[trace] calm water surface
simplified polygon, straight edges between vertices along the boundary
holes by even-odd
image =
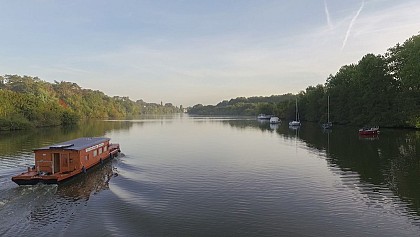
[[[210,117],[189,117],[184,114],[170,117],[154,117],[123,121],[94,121],[72,128],[52,128],[33,131],[0,133],[0,236],[264,236],[420,236],[420,132],[383,129],[379,137],[358,137],[356,128],[336,127],[330,132],[323,131],[316,124],[305,124],[298,130],[289,129],[285,123],[275,126],[259,122],[252,118]],[[46,185],[19,187],[11,181],[11,176],[23,171],[33,163],[32,149],[83,136],[106,136],[121,144],[123,155],[62,186]]]

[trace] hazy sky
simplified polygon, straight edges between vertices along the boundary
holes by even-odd
[[[148,102],[170,102],[176,105],[190,106],[198,103],[215,104],[223,100],[243,96],[268,96],[273,94],[296,93],[307,87],[325,83],[329,74],[335,74],[341,66],[356,62],[367,53],[383,54],[398,42],[402,43],[411,36],[420,33],[420,2],[416,0],[205,0],[126,0],[122,1],[112,0],[0,0],[0,75],[11,74],[37,76],[46,81],[72,81],[83,87],[102,91],[109,95],[129,96],[133,100],[142,99]]]

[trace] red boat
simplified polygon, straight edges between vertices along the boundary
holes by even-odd
[[[378,135],[379,133],[379,127],[366,127],[359,129],[358,133],[360,134],[358,135]]]
[[[84,137],[40,148],[34,150],[35,156],[35,164],[33,167],[29,167],[27,171],[19,175],[12,177],[12,180],[19,185],[33,185],[38,183],[53,184],[58,184],[68,180],[77,175],[88,172],[87,170],[108,160],[118,155],[120,148],[119,144],[111,144],[109,138],[99,137]]]

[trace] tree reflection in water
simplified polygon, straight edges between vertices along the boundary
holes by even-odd
[[[286,139],[298,139],[304,143],[307,149],[325,152],[325,156],[331,171],[338,174],[349,187],[355,187],[367,197],[366,201],[368,205],[380,202],[384,204],[391,203],[397,204],[408,213],[412,214],[414,219],[420,218],[420,172],[420,131],[392,129],[382,129],[382,133],[377,136],[358,136],[357,128],[341,126],[337,126],[327,132],[320,128],[318,124],[305,123],[299,130],[298,135],[286,125],[282,123],[276,130],[271,130],[269,124],[263,124],[256,121],[228,120],[222,122],[234,128],[243,129],[251,127],[266,132],[275,132],[280,136]]]

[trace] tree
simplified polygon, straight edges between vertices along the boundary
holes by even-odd
[[[417,63],[420,62],[420,35],[416,35],[405,41],[403,45],[398,44],[388,50],[385,56],[387,61],[390,73],[393,77],[396,80],[399,92],[397,100],[400,110],[399,112],[407,118],[408,123],[420,128],[420,65]]]

